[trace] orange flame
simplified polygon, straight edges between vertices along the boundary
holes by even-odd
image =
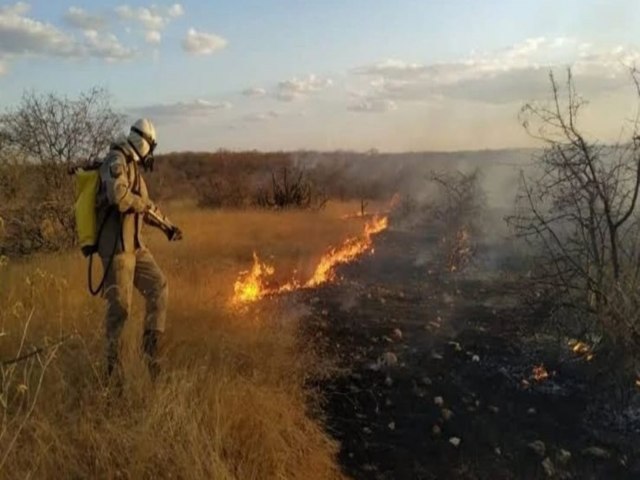
[[[335,280],[335,272],[334,270],[337,265],[349,263],[365,252],[371,249],[373,241],[372,236],[384,230],[388,227],[388,217],[376,218],[369,222],[365,226],[364,236],[358,238],[351,238],[346,240],[341,247],[332,249],[322,257],[312,276],[304,285],[306,287],[314,287],[326,282]]]
[[[373,236],[388,228],[388,217],[373,218],[366,225],[362,236],[347,239],[340,247],[331,249],[321,258],[310,279],[303,283],[293,280],[283,285],[273,287],[268,285],[268,279],[274,274],[275,270],[271,265],[261,262],[254,251],[254,262],[251,270],[242,272],[234,285],[234,294],[232,303],[239,304],[254,302],[270,295],[288,292],[302,288],[311,288],[336,279],[335,267],[342,264],[349,263],[368,251],[372,251]]]
[[[253,254],[254,263],[250,271],[242,272],[234,285],[234,302],[251,302],[259,300],[269,292],[264,282],[266,278],[274,273],[274,268],[266,263],[261,263],[255,251]]]
[[[594,353],[591,346],[581,341],[577,340],[569,340],[569,346],[573,353],[584,358],[585,360],[590,361],[594,358]]]

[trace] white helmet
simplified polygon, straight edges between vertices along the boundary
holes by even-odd
[[[131,127],[128,138],[129,142],[136,152],[140,160],[144,161],[145,157],[152,156],[157,145],[155,128],[151,121],[143,118],[136,121]]]

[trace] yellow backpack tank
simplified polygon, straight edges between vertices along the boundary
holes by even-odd
[[[97,210],[96,202],[100,183],[100,176],[97,168],[89,169],[81,169],[75,170],[75,203],[74,207],[77,235],[79,244],[83,254],[88,256],[96,252],[98,239]]]

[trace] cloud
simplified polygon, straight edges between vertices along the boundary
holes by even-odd
[[[35,20],[25,16],[29,11],[29,6],[21,2],[12,6],[0,7],[0,55],[8,56],[27,55],[47,55],[71,57],[80,55],[79,49],[73,37],[60,30],[53,25]]]
[[[0,57],[6,60],[26,56],[48,56],[80,59],[92,57],[110,61],[129,59],[134,56],[135,52],[121,44],[113,34],[100,33],[96,30],[90,29],[86,30],[80,39],[50,24],[28,17],[29,7],[23,3],[18,3],[14,5],[0,8]]]
[[[136,8],[126,5],[115,7],[115,12],[121,20],[133,21],[141,24],[146,30],[162,30],[169,22],[168,18],[163,16],[157,9],[153,8],[140,7]]]
[[[107,25],[107,19],[103,16],[94,14],[90,14],[83,9],[72,5],[64,16],[65,21],[69,26],[83,30],[94,30],[96,31],[105,29]]]
[[[99,57],[111,62],[121,60],[131,59],[135,55],[133,50],[122,45],[114,34],[102,34],[94,30],[84,31],[85,35],[85,42],[84,46],[87,54],[93,57]]]
[[[183,16],[185,12],[184,8],[181,4],[177,3],[167,8],[161,7],[154,5],[147,7],[134,7],[127,5],[122,5],[115,8],[115,13],[120,20],[127,22],[139,24],[145,31],[145,42],[152,44],[158,44],[161,40],[161,31],[165,29],[173,19]]]
[[[383,113],[395,110],[397,110],[397,104],[392,100],[376,98],[365,98],[353,102],[347,106],[347,110],[355,112],[378,113]]]
[[[251,87],[253,88],[248,88],[242,91],[242,95],[253,98],[260,98],[265,96],[267,92],[264,88],[256,87]]]
[[[5,64],[1,61],[0,62],[0,76],[2,76],[6,74],[7,72],[7,68]]]
[[[243,117],[244,121],[249,122],[265,122],[273,120],[280,117],[280,113],[272,110],[267,112],[250,114]]]
[[[162,36],[160,32],[155,30],[151,30],[145,33],[145,40],[147,44],[157,45],[161,43]]]
[[[400,60],[387,60],[370,65],[361,66],[352,70],[353,77],[367,79],[366,96],[395,101],[423,101],[444,96],[495,104],[530,100],[545,96],[549,90],[548,70],[571,66],[578,84],[585,95],[592,95],[602,91],[618,88],[629,80],[627,67],[640,61],[640,50],[627,46],[599,47],[573,39],[561,37],[550,39],[542,37],[529,39],[498,51],[473,53],[466,58],[447,63],[422,64],[405,62]]]
[[[288,102],[305,97],[312,93],[320,91],[329,87],[334,83],[330,78],[320,78],[313,74],[311,74],[306,77],[300,79],[296,78],[289,80],[279,82],[274,96],[279,100]]]
[[[227,44],[227,40],[215,34],[211,33],[198,32],[194,28],[190,28],[185,38],[182,42],[182,46],[185,51],[191,54],[202,55],[210,55],[220,50],[225,48]]]
[[[229,102],[212,102],[200,99],[192,102],[180,102],[169,104],[158,104],[145,106],[132,109],[132,112],[142,116],[154,118],[161,117],[199,117],[206,116],[218,111],[231,109],[234,106]]]
[[[167,12],[170,17],[175,18],[179,17],[184,15],[185,11],[182,5],[177,3],[168,8],[168,12]]]

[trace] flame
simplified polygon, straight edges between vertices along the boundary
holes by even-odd
[[[568,344],[571,349],[573,353],[584,358],[585,360],[590,361],[593,359],[595,354],[593,352],[592,347],[584,342],[577,340],[570,340]]]
[[[549,378],[549,374],[545,367],[541,363],[541,365],[533,367],[532,376],[535,381],[540,382],[545,380]]]
[[[362,236],[347,239],[340,247],[330,249],[326,254],[322,256],[311,277],[306,282],[302,283],[296,280],[292,280],[280,286],[270,286],[268,280],[275,272],[274,267],[260,261],[258,255],[254,252],[253,256],[254,262],[251,270],[242,272],[234,285],[234,294],[232,303],[239,304],[254,302],[271,295],[288,292],[302,288],[311,288],[336,279],[335,266],[351,262],[361,255],[369,251],[373,252],[373,236],[388,228],[388,217],[377,217],[366,223]]]
[[[257,254],[253,251],[253,256],[254,262],[251,270],[242,272],[234,285],[234,301],[239,302],[251,302],[256,301],[268,294],[269,290],[265,284],[265,278],[272,275],[275,271],[273,267],[265,263],[260,262]]]
[[[334,270],[337,265],[348,263],[352,261],[362,254],[371,249],[373,241],[372,236],[384,230],[388,227],[388,217],[381,218],[375,218],[366,224],[363,236],[359,238],[351,238],[346,240],[341,247],[332,249],[322,257],[312,276],[304,285],[306,288],[314,287],[323,283],[334,280],[336,275]]]

